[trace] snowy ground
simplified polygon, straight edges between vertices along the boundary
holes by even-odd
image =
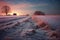
[[[48,23],[52,28],[56,28],[55,29],[60,27],[60,16],[56,15],[50,15],[46,16],[36,16],[35,20],[36,19],[41,20],[45,22],[46,23]]]
[[[47,31],[49,30],[44,30],[40,28],[36,29],[37,24],[34,20],[33,21],[31,17],[27,16],[4,16],[2,17],[1,15],[0,20],[0,40],[56,40],[60,40],[58,36],[58,39],[57,39],[55,35],[51,37],[51,35],[50,37],[51,33],[55,30],[49,31],[51,30]],[[39,20],[43,20],[43,22],[45,22],[49,24],[51,28],[56,30],[56,28],[59,29],[60,27],[60,16],[37,16],[35,17],[39,19]],[[35,20],[36,20],[36,19],[35,18]],[[40,22],[41,21],[39,21],[39,22]]]

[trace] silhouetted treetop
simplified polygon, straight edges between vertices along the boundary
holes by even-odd
[[[34,15],[46,15],[41,11],[35,11]]]

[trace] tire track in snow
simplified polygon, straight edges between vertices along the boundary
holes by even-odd
[[[18,24],[18,21],[19,23],[23,22],[31,17],[23,18],[23,19],[17,19],[17,20],[6,23],[5,26],[2,27],[0,26],[1,27],[0,30],[5,29],[5,28],[10,28],[13,27]],[[10,25],[7,25],[7,24],[10,24]],[[10,24],[11,23],[11,24]]]

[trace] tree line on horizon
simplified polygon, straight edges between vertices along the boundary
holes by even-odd
[[[8,13],[12,10],[11,9],[9,6],[6,5],[1,8],[2,9],[2,13],[5,13],[7,17]],[[44,12],[40,11],[36,11],[35,10],[34,15],[45,15]],[[15,15],[16,15],[16,13],[12,14]]]

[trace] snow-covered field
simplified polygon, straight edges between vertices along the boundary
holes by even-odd
[[[11,27],[19,22],[21,22],[25,20],[27,20],[25,19],[29,17],[23,16],[3,16],[1,17],[0,18],[0,29],[3,29],[7,27]]]
[[[51,28],[54,29],[56,29],[54,30],[44,30],[40,28],[36,29],[37,24],[36,26],[37,23],[30,17],[28,16],[1,16],[0,19],[0,40],[60,40],[59,37],[56,39],[56,35],[54,35],[51,37],[52,34],[57,28],[58,30],[60,27],[60,16],[36,16],[36,19],[35,20],[39,19],[38,20],[42,20],[43,22],[48,23]],[[41,21],[39,21],[39,22],[40,22]],[[60,30],[59,30],[59,31],[60,31]]]
[[[0,23],[8,22],[9,21],[19,19],[26,17],[24,16],[0,16]]]
[[[52,27],[56,28],[56,29],[60,27],[60,15],[48,15],[46,16],[36,16],[35,20],[36,19],[41,20],[45,22],[46,23],[47,23]]]

